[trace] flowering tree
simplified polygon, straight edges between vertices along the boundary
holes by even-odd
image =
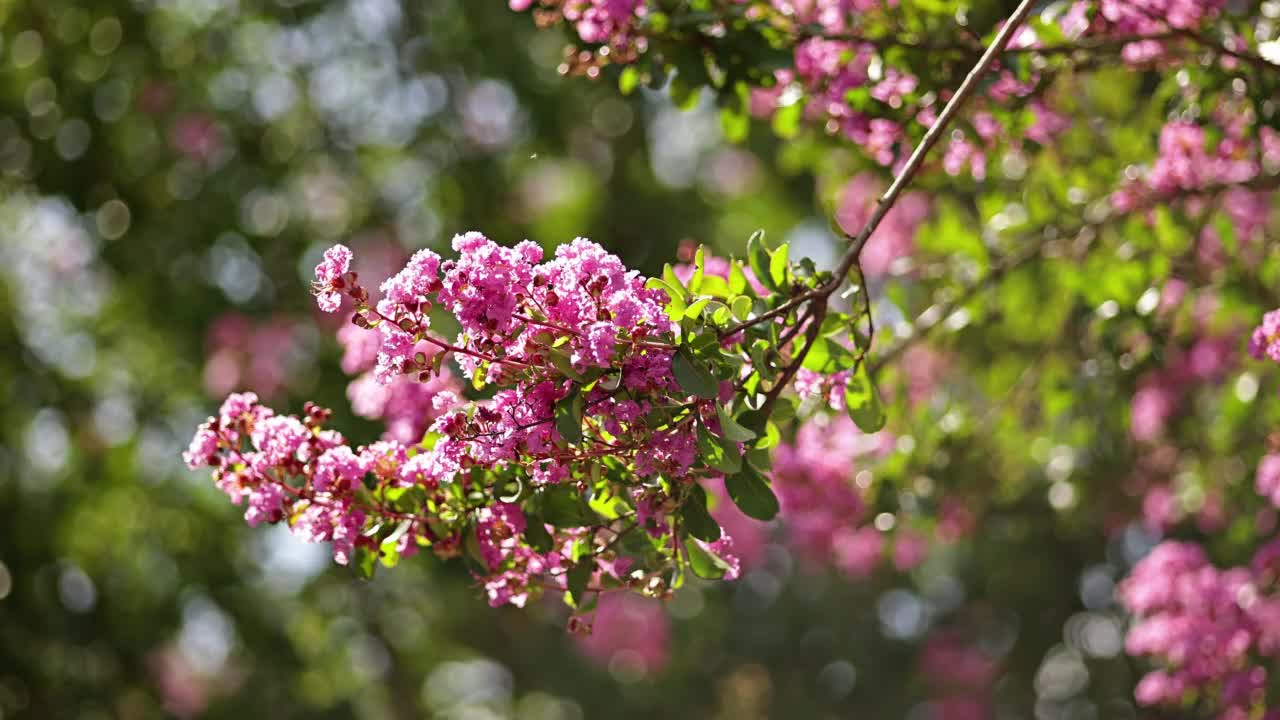
[[[269,706],[282,716],[423,714],[537,717],[1270,717],[1280,705],[1275,676],[1278,318],[1275,188],[1280,185],[1276,3],[1174,0],[520,0],[303,0],[212,2],[21,0],[0,9],[0,255],[0,416],[0,612],[20,621],[0,624],[0,714],[235,717]],[[190,429],[225,397],[184,456]]]
[[[815,511],[832,513],[822,554],[846,568],[864,566],[880,553],[879,536],[899,521],[882,512],[873,532],[845,531],[863,512],[859,493],[838,492],[808,511],[794,487],[815,482],[803,445],[804,428],[832,409],[845,411],[862,434],[880,433],[887,419],[874,377],[902,359],[910,343],[944,319],[953,320],[973,295],[999,286],[1033,257],[1088,251],[1114,217],[1125,218],[1124,255],[1148,254],[1150,267],[1105,277],[1097,312],[1113,318],[1133,288],[1160,280],[1135,300],[1140,317],[1175,303],[1188,284],[1171,276],[1193,263],[1197,294],[1211,303],[1232,258],[1276,264],[1264,233],[1280,162],[1274,97],[1280,77],[1264,9],[1160,0],[1057,3],[1027,22],[1037,3],[1025,0],[985,38],[971,31],[965,16],[872,2],[676,2],[512,0],[510,9],[531,12],[540,26],[566,25],[570,38],[561,73],[614,77],[624,95],[643,83],[689,105],[707,88],[717,98],[726,135],[746,139],[753,116],[768,118],[776,135],[790,139],[810,125],[892,174],[892,183],[874,204],[860,178],[843,192],[831,218],[849,242],[832,270],[751,236],[744,260],[713,258],[700,247],[689,263],[647,280],[584,238],[562,246],[548,262],[533,242],[505,248],[474,232],[454,238],[455,260],[422,250],[373,294],[350,269],[351,251],[336,244],[316,269],[315,295],[322,311],[346,313],[369,337],[348,335],[350,366],[366,369],[426,427],[426,435],[353,447],[325,425],[329,411],[309,405],[303,418],[278,415],[250,394],[234,394],[198,433],[185,457],[190,467],[213,466],[216,483],[246,509],[249,524],[285,522],[307,539],[332,542],[335,559],[367,574],[427,547],[439,557],[463,556],[493,604],[524,605],[547,590],[561,592],[580,618],[590,618],[602,593],[619,589],[668,598],[687,576],[735,579],[742,569],[732,535],[713,511],[726,498],[746,517],[768,522],[780,513],[801,534]],[[1160,131],[1158,156],[1148,168],[1129,166],[1101,199],[1071,186],[1071,203],[1088,206],[1079,225],[1046,222],[1035,240],[994,262],[951,303],[929,307],[894,346],[878,342],[865,253],[921,168],[938,162],[946,174],[984,181],[989,154],[1003,154],[1011,180],[1053,154],[1056,136],[1077,126],[1070,101],[1051,89],[1116,62],[1161,84],[1153,100],[1176,111]],[[1160,545],[1121,586],[1120,600],[1139,617],[1126,649],[1162,664],[1138,685],[1138,702],[1251,718],[1269,706],[1266,661],[1276,650],[1271,546],[1260,549],[1250,569],[1216,570],[1194,543]],[[1224,346],[1207,334],[1187,359],[1154,374],[1134,398],[1132,433],[1139,442],[1160,438],[1187,381],[1213,379],[1231,359],[1230,334]],[[936,514],[938,534],[969,532],[973,510],[962,499],[943,497]],[[1280,314],[1272,313],[1253,334],[1251,354],[1280,360]],[[902,570],[918,565],[928,541],[907,529],[897,538],[893,559]],[[1256,489],[1265,497],[1275,495],[1274,455],[1261,460]],[[456,339],[430,328],[437,309],[457,320]],[[465,401],[445,362],[452,360],[475,393]],[[1060,485],[1054,505],[1074,505],[1072,485]],[[1152,487],[1144,504],[1157,505],[1166,489]],[[1219,517],[1240,512],[1215,498]],[[1253,531],[1265,537],[1274,515]],[[940,162],[929,150],[945,139]],[[801,426],[794,447],[786,427]]]

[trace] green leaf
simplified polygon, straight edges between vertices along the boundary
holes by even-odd
[[[618,84],[619,90],[623,96],[629,95],[635,90],[639,83],[640,78],[640,74],[635,66],[626,66],[620,74]]]
[[[731,294],[728,284],[724,279],[714,275],[704,275],[700,290],[701,294],[705,296],[711,296],[717,298],[728,298]]]
[[[864,362],[849,379],[845,394],[846,408],[850,417],[864,433],[876,433],[885,426],[887,418],[876,388],[866,369]]]
[[[748,241],[748,260],[753,273],[759,281],[771,290],[777,290],[777,285],[773,283],[769,270],[770,258],[769,253],[763,242],[764,231],[758,231],[751,235]]]
[[[856,363],[856,357],[848,349],[838,343],[819,337],[815,341],[805,358],[802,368],[823,374],[830,374],[849,369]]]
[[[667,315],[674,321],[682,319],[686,311],[685,292],[680,285],[673,285],[665,279],[651,278],[646,283],[646,287],[652,289],[660,289],[668,293],[669,301],[666,308]]]
[[[730,308],[735,318],[740,321],[744,321],[749,318],[752,308],[752,302],[750,298],[744,295],[739,295],[731,300],[730,304]]]
[[[793,138],[798,133],[804,104],[801,100],[792,104],[780,107],[776,110],[772,120],[772,126],[774,131],[780,138],[787,139]]]
[[[695,269],[689,283],[689,290],[695,295],[700,292],[705,272],[705,251],[703,246],[699,245],[696,251],[694,261]]]
[[[543,554],[550,552],[553,547],[553,540],[550,534],[546,529],[542,520],[536,517],[530,517],[524,535],[527,543],[534,549]]]
[[[796,417],[796,407],[795,403],[792,399],[785,397],[779,397],[775,403],[773,408],[771,420],[780,423],[784,423]]]
[[[555,348],[548,351],[548,356],[555,367],[562,375],[574,380],[581,381],[584,377],[574,367],[567,351],[559,348]]]
[[[715,399],[718,395],[718,384],[710,373],[690,358],[682,351],[678,351],[672,355],[672,372],[680,388],[690,394],[703,399]]]
[[[713,307],[711,315],[712,322],[719,326],[724,326],[728,325],[732,315],[728,307],[722,303],[717,302]]]
[[[588,585],[593,572],[594,560],[589,558],[576,564],[566,574],[567,588],[570,604],[576,607],[583,603]]]
[[[697,446],[700,458],[710,467],[724,474],[730,474],[738,472],[741,468],[741,458],[738,448],[727,441],[712,435],[699,423],[696,434]]]
[[[694,484],[689,496],[681,506],[680,511],[681,520],[683,525],[693,537],[709,542],[713,542],[719,539],[722,533],[721,528],[707,510],[707,496],[705,491],[700,485]]]
[[[712,300],[709,298],[705,298],[695,301],[693,304],[689,305],[684,314],[684,317],[688,319],[696,319],[701,315],[703,311]]]
[[[606,519],[613,520],[618,518],[630,509],[626,502],[620,496],[610,494],[611,495],[594,495],[589,502],[589,506],[597,513]]]
[[[741,143],[748,138],[750,130],[750,118],[746,113],[734,108],[722,108],[720,112],[721,125],[726,140],[732,143]]]
[[[695,540],[686,540],[685,547],[691,568],[698,577],[711,580],[721,579],[728,569],[727,563],[706,551]]]
[[[583,400],[581,395],[576,389],[556,404],[554,413],[555,417],[555,425],[560,434],[569,444],[574,445],[580,444],[584,438],[582,431],[582,416]]]
[[[764,521],[772,520],[779,511],[779,502],[765,479],[750,464],[743,466],[741,472],[727,477],[725,481],[726,488],[732,500],[742,512],[750,517]]]
[[[400,558],[398,547],[399,541],[408,532],[413,522],[407,519],[401,521],[393,532],[382,541],[379,546],[379,559],[382,565],[389,568],[393,568],[397,565]]]
[[[361,579],[370,580],[373,576],[376,569],[378,558],[378,553],[365,546],[361,545],[356,547],[353,567]]]
[[[730,294],[738,295],[749,290],[749,284],[741,265],[740,261],[733,259],[730,264],[728,283]]]
[[[684,284],[679,279],[676,275],[673,266],[669,263],[665,263],[662,280],[671,287],[679,290],[682,299],[686,297]]]
[[[586,499],[570,484],[550,486],[541,493],[542,514],[545,521],[555,527],[580,527],[598,524],[600,518],[592,511]]]
[[[785,243],[771,254],[769,266],[769,276],[776,288],[785,288],[789,282],[788,273],[789,245]]]
[[[755,449],[767,450],[777,446],[781,440],[781,434],[775,422],[768,421],[764,429],[764,435],[754,445]]]
[[[718,403],[716,405],[717,416],[720,424],[721,435],[726,439],[735,442],[746,442],[756,438],[757,434],[749,429],[741,425],[727,412],[723,406]]]

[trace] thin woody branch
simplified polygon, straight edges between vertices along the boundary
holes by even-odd
[[[1034,4],[1033,0],[1023,0],[1019,5],[943,109],[935,123],[928,130],[888,189],[880,198],[870,218],[856,236],[846,236],[851,242],[834,271],[832,277],[826,284],[802,294],[774,309],[724,330],[720,335],[728,336],[754,325],[787,315],[804,304],[818,302],[825,303],[843,284],[846,276],[857,264],[863,248],[918,172],[928,154],[942,137],[964,104],[976,90],[982,77],[987,73],[1011,40],[1015,31],[1028,16]]]

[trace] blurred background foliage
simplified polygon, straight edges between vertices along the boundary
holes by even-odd
[[[839,252],[824,209],[848,179],[872,166],[843,144],[808,130],[784,142],[757,123],[744,144],[725,143],[713,100],[679,111],[658,91],[621,96],[610,76],[596,82],[557,74],[565,38],[494,2],[470,0],[0,0],[0,502],[0,718],[302,717],[615,718],[633,717],[1136,718],[1130,700],[1136,667],[1120,653],[1124,621],[1111,598],[1114,581],[1158,536],[1134,520],[1147,487],[1134,478],[1160,472],[1185,515],[1251,495],[1252,469],[1280,415],[1273,376],[1240,364],[1181,391],[1158,448],[1131,441],[1132,401],[1143,379],[1206,337],[1223,337],[1235,357],[1260,310],[1275,306],[1280,257],[1268,244],[1252,255],[1232,242],[1212,268],[1195,262],[1198,225],[1228,222],[1168,215],[1157,228],[1098,210],[1128,165],[1151,158],[1161,123],[1177,104],[1168,79],[1114,68],[1057,78],[1048,92],[1058,111],[1083,118],[1050,147],[996,156],[985,182],[926,173],[931,206],[912,253],[875,283],[886,350],[926,311],[938,322],[927,360],[896,354],[881,372],[893,405],[890,445],[876,469],[878,512],[907,512],[937,493],[964,500],[979,528],[912,571],[852,581],[772,543],[740,582],[687,586],[667,607],[642,602],[617,609],[615,637],[585,640],[564,633],[565,615],[550,602],[526,611],[490,610],[462,568],[419,557],[366,583],[279,528],[251,530],[202,474],[186,472],[178,456],[192,429],[228,390],[252,389],[283,410],[311,398],[338,410],[336,425],[362,443],[378,436],[376,426],[349,415],[331,320],[313,314],[307,288],[318,253],[337,240],[352,245],[366,277],[382,278],[415,247],[445,249],[452,234],[474,228],[505,244],[528,237],[548,247],[587,235],[648,274],[700,242],[728,255],[758,228],[825,265]],[[1260,531],[1243,513],[1214,541],[1222,559],[1239,559]],[[1156,309],[1170,277],[1213,297],[1213,308]],[[969,2],[975,18],[1001,18],[1012,2]],[[903,5],[954,15],[953,0],[901,0]],[[976,684],[991,702],[957,703]]]

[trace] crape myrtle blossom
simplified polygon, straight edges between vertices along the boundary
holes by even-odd
[[[1126,638],[1126,650],[1130,655],[1150,657],[1158,667],[1142,678],[1135,693],[1140,705],[1177,708],[1194,699],[1226,720],[1278,716],[1274,710],[1265,714],[1269,661],[1280,649],[1280,597],[1276,583],[1280,562],[1280,546],[1275,541],[1259,549],[1249,566],[1221,569],[1212,565],[1201,547],[1192,543],[1168,541],[1159,545],[1139,563],[1117,589],[1121,603],[1138,618]]]
[[[1249,352],[1252,357],[1258,360],[1269,359],[1280,363],[1280,308],[1267,313],[1258,327],[1254,329],[1249,342]]]
[[[1178,707],[1193,698],[1228,720],[1280,717],[1280,713],[1267,708],[1268,666],[1280,651],[1280,539],[1273,538],[1259,547],[1247,566],[1216,568],[1200,544],[1165,540],[1138,563],[1117,589],[1119,600],[1136,618],[1126,640],[1127,654],[1150,657],[1157,666],[1140,681],[1135,694],[1140,705]],[[1276,507],[1280,507],[1280,455],[1270,453],[1259,461],[1256,473],[1256,491]],[[1258,531],[1266,535],[1275,522],[1258,523]]]
[[[893,44],[861,37],[865,20],[895,9],[898,3],[886,0],[732,0],[737,7],[732,13],[774,33],[784,31],[776,50],[791,61],[753,81],[747,96],[749,113],[763,117],[797,113],[829,134],[844,137],[884,168],[901,165],[915,137],[933,125],[950,93],[946,88],[928,88],[911,68],[893,65],[894,57],[884,51]],[[508,0],[511,10],[531,13],[540,27],[564,23],[571,28],[578,41],[566,49],[561,72],[599,77],[604,65],[631,65],[642,61],[653,35],[661,35],[672,21],[643,0]],[[969,174],[980,181],[986,174],[986,153],[1014,132],[990,112],[979,113],[977,135],[956,129],[947,143],[942,166],[950,175]],[[985,98],[994,107],[1032,96],[1042,81],[1038,71],[1023,77],[997,63]],[[1027,139],[1042,145],[1067,127],[1065,120],[1039,100],[1030,102],[1031,121],[1024,134]],[[1039,42],[1034,32],[1025,29],[1016,34],[1010,46],[1018,48],[1036,47]],[[982,50],[957,44],[953,54],[965,58]],[[712,38],[723,32],[722,25],[703,19]]]
[[[216,485],[245,510],[248,523],[285,523],[304,540],[331,543],[336,563],[356,565],[365,574],[426,547],[440,557],[463,557],[493,604],[523,605],[545,590],[561,591],[580,614],[590,612],[599,593],[627,588],[655,597],[666,597],[685,571],[733,580],[741,567],[734,540],[708,511],[708,491],[760,520],[778,513],[765,475],[778,431],[761,412],[744,407],[733,384],[755,376],[745,339],[769,330],[719,331],[735,321],[727,306],[785,301],[736,262],[707,260],[700,251],[686,280],[649,281],[585,238],[560,246],[549,260],[531,241],[505,248],[474,232],[453,238],[454,260],[421,250],[381,286],[376,302],[351,269],[352,255],[343,245],[329,249],[317,269],[314,293],[321,310],[336,311],[348,297],[354,307],[350,325],[340,331],[343,370],[358,375],[347,390],[356,414],[386,422],[387,432],[379,442],[358,447],[325,426],[330,412],[309,403],[302,418],[278,414],[250,394],[235,394],[198,430],[183,458],[191,468],[210,467]],[[460,330],[448,339],[431,329],[431,311],[449,311]],[[456,363],[480,399],[469,400],[445,361]],[[674,285],[712,293],[688,308]],[[744,529],[744,552],[755,555],[760,542]],[[794,320],[791,336],[798,336],[805,320]],[[773,396],[785,389],[786,381],[773,382]]]
[[[1239,241],[1239,251],[1245,257],[1256,257],[1276,187],[1280,185],[1280,133],[1269,127],[1256,127],[1248,121],[1250,111],[1227,103],[1204,125],[1187,120],[1173,120],[1164,125],[1158,140],[1158,154],[1149,168],[1134,168],[1133,176],[1111,195],[1111,203],[1120,212],[1130,212],[1166,204],[1194,216],[1202,215],[1206,209],[1220,208]],[[1207,223],[1198,238],[1197,258],[1208,267],[1223,266],[1222,240],[1216,227]]]

